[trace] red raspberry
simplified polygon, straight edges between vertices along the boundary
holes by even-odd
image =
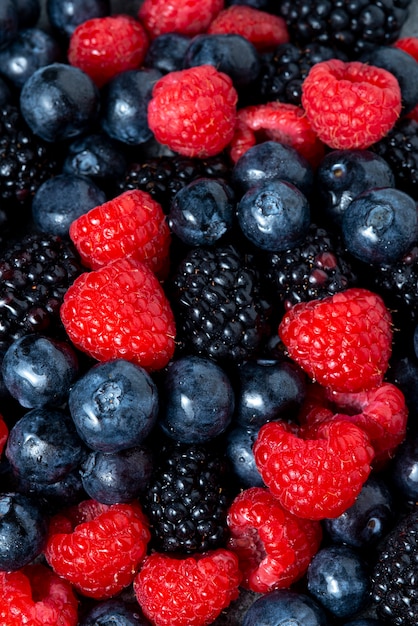
[[[391,316],[381,297],[367,289],[359,288],[351,288],[333,296],[297,304],[285,314],[279,326],[279,334],[291,358],[308,373],[311,378],[334,391],[351,392],[364,391],[380,385],[387,370],[392,346],[392,325]]]
[[[282,506],[297,516],[313,520],[338,517],[355,501],[370,473],[374,452],[366,433],[355,425],[344,421],[320,424],[316,430],[315,438],[304,439],[293,432],[294,428],[287,423],[271,422],[264,425],[260,430],[253,449],[256,463],[263,480],[274,496],[278,498]],[[298,435],[305,435],[302,428]]]
[[[264,593],[275,589],[288,587],[303,576],[311,560],[318,550],[322,537],[320,522],[299,518],[282,508],[278,500],[265,488],[253,487],[240,493],[231,504],[228,514],[228,524],[231,536],[227,546],[236,553],[239,559],[240,568],[244,576],[242,586],[256,592]]]
[[[165,0],[144,0],[141,5],[138,14],[139,18],[142,22],[152,39],[162,34],[170,32],[174,32],[186,35],[193,36],[206,31],[210,23],[215,17],[224,7],[224,0],[177,0],[174,2],[168,2]]]
[[[284,19],[280,17],[252,7],[238,4],[230,6],[219,13],[217,17],[213,20],[208,29],[208,34],[238,34],[250,41],[260,53],[274,51],[277,46],[289,42],[289,35],[286,23]]]
[[[1,455],[5,445],[8,437],[9,431],[8,427],[2,416],[0,414],[0,455]]]
[[[156,552],[147,557],[134,581],[134,590],[138,601],[145,615],[156,626],[202,626],[210,624],[239,594],[238,588],[241,578],[236,555],[225,549],[219,549],[204,554],[183,558],[177,558]]]
[[[162,207],[146,192],[139,190],[129,190],[103,204],[92,209],[75,220],[71,225],[69,231],[70,236],[80,255],[83,263],[88,268],[97,269],[113,261],[129,256],[146,264],[160,277],[166,276],[169,262],[170,232]]]
[[[147,519],[137,503],[105,505],[92,500],[86,500],[52,517],[45,553],[46,560],[57,574],[74,585],[81,594],[96,599],[105,599],[115,595],[131,584],[138,569],[145,556],[150,536]]]
[[[394,125],[401,112],[401,93],[398,81],[395,76],[386,70],[355,61],[351,62],[344,62],[337,59],[316,63],[309,72],[302,85],[302,105],[311,124],[319,139],[332,148],[337,149],[364,149],[383,138]]]
[[[171,73],[164,76],[155,84],[151,100],[148,107],[148,123],[156,138],[160,143],[185,156],[194,157],[214,156],[222,151],[232,139],[236,120],[236,112],[237,94],[229,76],[217,71],[212,65],[203,65]]]
[[[68,335],[76,347],[99,361],[106,361],[117,358],[124,358],[152,371],[163,368],[170,360],[174,352],[175,323],[173,314],[169,303],[158,280],[152,271],[142,263],[126,257],[94,271],[81,274],[66,292],[60,312],[61,318]]]
[[[149,44],[148,37],[141,23],[130,16],[124,15],[114,15],[97,18],[92,18],[80,24],[74,31],[69,42],[68,53],[68,60],[70,64],[79,68],[89,75],[98,87],[101,87],[111,79],[123,71],[139,68],[144,60]]]
[[[78,622],[78,601],[73,592],[72,586],[41,563],[35,563],[13,572],[0,572],[0,623],[4,626],[75,626]]]

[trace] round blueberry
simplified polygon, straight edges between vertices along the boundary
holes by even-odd
[[[351,620],[348,622],[343,622],[345,623],[341,626],[384,626],[383,622],[377,619],[371,618],[359,618],[357,619]]]
[[[179,71],[183,69],[184,56],[192,38],[182,34],[172,32],[162,34],[154,38],[149,45],[144,63],[145,67],[156,69],[163,74],[175,71]]]
[[[282,180],[273,180],[258,184],[247,191],[237,205],[237,215],[240,228],[244,234],[257,248],[273,252],[283,251],[298,245],[305,237],[310,225],[310,206],[304,194],[294,185]]]
[[[70,392],[69,399],[69,409],[80,436],[91,449],[106,452],[115,452],[140,445],[150,433],[156,422],[159,408],[158,393],[155,383],[150,376],[143,368],[123,359],[111,361],[97,364],[76,382]]]
[[[159,423],[164,433],[173,439],[183,443],[203,443],[213,439],[224,432],[231,422],[234,408],[234,395],[231,383],[223,369],[213,362],[205,358],[194,356],[187,356],[170,363],[163,383],[162,392],[164,400],[164,405]]]
[[[327,626],[328,622],[325,613],[322,609],[312,598],[305,594],[283,589],[279,589],[265,594],[258,598],[250,607],[245,614],[242,622],[242,626]]]
[[[67,154],[63,166],[63,173],[88,177],[101,187],[106,186],[109,181],[122,178],[126,169],[126,158],[119,144],[110,138],[104,133],[92,133],[77,139],[70,143],[67,149]]]
[[[33,132],[47,142],[57,142],[74,138],[88,131],[98,115],[99,103],[99,92],[91,79],[81,69],[62,63],[53,63],[37,69],[28,79],[23,86],[20,96],[20,104],[22,115]]]
[[[120,599],[111,599],[97,603],[87,611],[78,623],[78,626],[149,626],[149,622],[143,615],[137,603],[131,604]]]
[[[66,38],[70,37],[77,26],[89,19],[108,16],[111,10],[111,0],[46,0],[46,8],[49,21],[52,27],[62,36]]]
[[[415,433],[409,435],[405,441],[401,444],[397,450],[390,469],[390,474],[391,480],[396,490],[411,501],[416,501],[418,498],[418,437]]]
[[[79,467],[77,467],[66,474],[59,481],[52,483],[43,483],[36,481],[26,479],[20,476],[18,478],[18,488],[19,492],[29,495],[32,497],[41,498],[44,505],[44,509],[51,513],[59,512],[62,508],[74,505],[87,498],[88,496],[84,490],[81,479]]]
[[[172,231],[185,243],[191,246],[212,245],[221,239],[232,228],[234,207],[233,200],[233,192],[224,182],[207,178],[199,178],[182,188],[173,199],[168,217],[168,222]]]
[[[255,486],[263,487],[264,483],[256,465],[252,448],[257,437],[258,431],[237,426],[228,431],[226,453],[232,469],[244,488]]]
[[[18,32],[19,24],[18,12],[15,0],[1,0],[0,5],[0,48],[9,43],[15,38]]]
[[[366,263],[375,264],[390,264],[400,259],[409,249],[418,237],[418,215],[416,203],[409,195],[397,189],[391,188],[382,188],[367,191],[359,195],[349,204],[344,213],[342,221],[342,231],[345,244],[348,250],[353,256]]]

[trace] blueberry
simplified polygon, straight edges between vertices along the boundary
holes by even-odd
[[[140,145],[151,139],[153,134],[148,125],[147,110],[154,85],[162,75],[157,69],[143,69],[141,70],[129,70],[121,73],[107,83],[102,93],[102,109],[101,124],[104,131],[112,138],[129,145]]]
[[[183,69],[183,63],[185,54],[192,38],[178,33],[173,32],[162,34],[156,37],[150,42],[144,62],[144,67],[152,68],[157,70],[164,74],[174,71],[179,71]]]
[[[70,225],[73,221],[93,208],[106,202],[107,198],[106,193],[90,179],[84,176],[63,173],[48,179],[37,188],[32,201],[32,216],[34,224],[38,231],[63,237],[68,237]]]
[[[120,599],[110,599],[98,603],[94,606],[82,617],[78,623],[79,626],[148,626],[149,622],[143,615],[137,603],[131,604]]]
[[[7,82],[0,76],[0,106],[2,106],[11,102],[12,98],[12,93],[10,88]]]
[[[342,545],[340,546],[332,546],[320,549],[313,558],[307,570],[307,581],[308,589],[317,601],[332,614],[337,617],[343,618],[352,616],[364,606],[368,598],[369,590],[369,577],[364,563],[360,556],[350,547]]]
[[[91,451],[81,465],[81,478],[84,489],[91,498],[105,504],[114,504],[120,502],[129,502],[140,495],[145,489],[151,476],[153,465],[151,451],[144,446],[110,453]]]
[[[230,462],[231,467],[240,482],[245,488],[254,486],[263,487],[264,483],[256,465],[252,448],[257,437],[258,431],[244,428],[240,426],[236,426],[229,431],[227,435],[227,441],[226,454]]]
[[[43,508],[49,513],[54,514],[64,507],[72,506],[89,497],[84,490],[78,465],[75,469],[70,471],[59,480],[53,483],[43,483],[36,481],[28,480],[19,476],[17,485],[19,492],[35,497],[39,500],[42,499]]]
[[[257,248],[273,252],[283,251],[298,245],[305,237],[310,225],[310,206],[304,194],[294,185],[283,180],[272,180],[258,184],[247,191],[237,205],[237,215],[239,224],[243,233]]]
[[[16,340],[10,345],[5,354],[2,364],[3,381],[10,394],[25,408],[39,408],[47,405],[57,407],[61,406],[67,399],[70,388],[78,373],[78,360],[75,352],[71,346],[67,343],[37,334],[30,334]]]
[[[321,211],[338,226],[340,226],[344,212],[353,199],[361,193],[368,190],[379,187],[395,187],[395,180],[393,172],[388,163],[380,156],[368,150],[335,150],[325,155],[318,167],[315,180]]]
[[[232,169],[231,182],[238,195],[241,196],[254,186],[267,181],[280,179],[291,183],[297,187],[305,196],[309,197],[313,186],[313,170],[307,160],[295,149],[291,146],[274,141],[267,141],[258,144],[247,150],[238,160]]]
[[[305,594],[290,590],[280,589],[265,594],[258,598],[250,607],[245,614],[241,626],[327,626],[328,622],[325,613],[322,609],[312,598]]]
[[[89,129],[97,117],[99,106],[99,92],[91,79],[81,69],[62,63],[52,63],[36,70],[28,79],[23,86],[20,96],[20,105],[22,114],[32,131],[47,142],[56,142],[71,139],[81,135]]]
[[[123,359],[96,364],[74,384],[69,396],[69,409],[80,436],[91,449],[106,452],[115,452],[140,445],[150,433],[156,423],[159,406],[157,387],[151,377],[143,368]]]
[[[19,29],[30,28],[35,26],[38,22],[41,15],[41,7],[40,0],[15,0],[16,5],[18,13],[18,19]]]
[[[85,455],[85,448],[77,434],[70,416],[65,412],[59,409],[32,409],[17,421],[10,431],[5,453],[16,476],[33,483],[49,484],[58,482],[79,465]]]
[[[418,216],[416,202],[407,194],[397,189],[391,188],[382,188],[366,191],[359,195],[349,204],[344,213],[342,221],[342,231],[345,244],[349,252],[355,257],[364,262],[376,265],[381,264],[390,264],[400,259],[409,249],[418,236]]]
[[[348,622],[343,622],[345,623],[341,626],[384,626],[383,622],[379,620],[372,618],[360,618],[358,619],[351,620]]]
[[[77,26],[89,19],[100,17],[110,16],[111,4],[110,0],[46,0],[46,9],[50,24],[62,37],[69,38]]]
[[[185,243],[191,246],[211,245],[217,242],[232,228],[234,207],[232,190],[223,181],[206,178],[200,178],[193,181],[177,192],[171,204],[168,219],[171,230]]]
[[[0,48],[10,43],[17,35],[19,26],[18,17],[18,12],[15,0],[1,0],[0,5]]]
[[[408,499],[415,502],[418,498],[418,437],[415,433],[409,435],[405,441],[401,444],[397,450],[390,469],[390,474],[391,480],[395,488],[396,492],[401,494]]]
[[[397,386],[401,390],[405,397],[406,404],[410,411],[414,410],[418,405],[418,363],[414,355],[407,356],[401,356],[394,358],[389,372],[388,373],[388,379]],[[415,431],[418,425],[415,419],[410,419],[408,425],[410,429]]]
[[[35,499],[20,493],[10,492],[0,494],[0,571],[16,571],[28,564],[43,551],[47,539],[48,523],[43,511]]]
[[[213,439],[223,433],[230,424],[234,408],[234,394],[230,380],[222,368],[210,360],[195,356],[186,356],[170,363],[163,382],[162,393],[165,401],[159,423],[164,433],[173,439],[183,443],[203,443]]]
[[[63,166],[63,173],[88,177],[101,187],[106,187],[110,181],[122,178],[125,172],[127,163],[124,153],[119,144],[110,138],[104,133],[92,133],[77,139],[70,143],[67,148],[67,154]]]

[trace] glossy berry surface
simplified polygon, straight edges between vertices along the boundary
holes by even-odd
[[[145,67],[156,69],[163,74],[174,71],[178,71],[183,69],[184,56],[191,40],[189,36],[176,33],[166,33],[158,36],[150,42],[144,62]]]
[[[110,599],[99,603],[85,614],[79,623],[79,626],[148,626],[149,622],[140,612],[136,603],[129,603],[119,599]]]
[[[245,614],[242,622],[243,626],[251,626],[257,623],[263,623],[267,626],[278,626],[282,623],[288,622],[300,626],[327,626],[328,622],[325,612],[317,602],[307,595],[288,590],[275,590],[259,598],[253,603]]]
[[[238,425],[228,430],[226,448],[226,452],[231,468],[243,486],[248,488],[253,487],[263,487],[264,484],[255,462],[253,451],[253,446],[257,438],[258,430],[243,427]]]
[[[77,26],[89,19],[95,18],[104,17],[110,14],[110,0],[46,0],[46,6],[48,17],[52,27],[58,34],[66,39],[70,37]]]

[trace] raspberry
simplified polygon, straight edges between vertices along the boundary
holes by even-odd
[[[176,0],[176,2],[166,2],[166,0],[145,0],[141,4],[138,14],[139,19],[144,25],[147,31],[152,39],[160,35],[171,32],[179,33],[184,35],[193,36],[206,31],[210,23],[223,8],[224,4],[224,0]]]
[[[150,536],[148,521],[137,503],[107,505],[91,500],[86,500],[52,517],[45,553],[46,560],[57,574],[74,585],[81,594],[96,599],[104,599],[116,595],[131,583],[145,555]]]
[[[315,438],[305,439],[301,437],[306,433],[286,423],[270,422],[261,428],[253,448],[256,464],[263,480],[274,496],[278,498],[282,506],[297,516],[313,520],[338,517],[354,502],[370,473],[374,452],[366,433],[354,424],[342,421],[320,424],[316,430]]]
[[[164,75],[155,85],[148,108],[148,123],[157,140],[171,149],[185,156],[198,157],[214,156],[222,151],[232,139],[236,120],[237,93],[229,76],[217,71],[212,65],[202,65]]]
[[[318,550],[322,537],[320,522],[299,518],[284,509],[279,502],[267,489],[260,487],[252,487],[240,493],[231,504],[228,515],[228,524],[231,536],[227,546],[236,553],[239,559],[240,568],[244,576],[242,586],[256,592],[263,593],[279,588],[286,588],[302,577],[314,555]]]
[[[212,22],[208,29],[208,34],[237,34],[245,38],[251,42],[260,53],[272,51],[279,45],[289,41],[289,36],[285,20],[283,18],[249,6],[237,4],[230,6],[219,13]]]
[[[60,312],[62,321],[69,337],[76,347],[99,361],[105,361],[116,358],[123,358],[150,370],[160,369],[166,365],[173,355],[174,349],[175,324],[170,305],[158,280],[150,269],[142,263],[126,257],[94,271],[81,274],[66,292]]]
[[[20,626],[24,624],[28,626],[75,626],[78,622],[78,601],[73,592],[71,585],[66,581],[60,578],[42,563],[34,563],[14,572],[0,572],[0,621],[3,626]]]
[[[161,205],[154,200],[148,193],[140,190],[132,190],[125,192],[103,204],[92,209],[75,220],[70,227],[69,234],[78,251],[85,266],[92,269],[97,269],[113,261],[128,256],[143,262],[160,277],[166,275],[169,261],[170,233]]]
[[[335,149],[365,149],[381,139],[393,126],[401,113],[401,91],[397,80],[389,71],[356,61],[348,62],[333,59],[313,65],[302,85],[302,104],[313,129],[324,143]]]
[[[392,346],[392,326],[391,315],[380,296],[366,289],[354,287],[324,299],[298,303],[285,314],[279,326],[279,334],[290,356],[294,360],[315,380],[333,391],[354,392],[367,390],[380,385],[387,370]]]
[[[128,15],[115,15],[98,18],[92,18],[80,24],[74,31],[69,41],[68,54],[68,60],[70,64],[83,70],[95,83],[99,88],[121,72],[139,68],[144,60],[148,47],[148,37],[141,23]]]
[[[1,455],[7,440],[8,439],[9,431],[8,427],[2,416],[0,414],[0,455]]]
[[[219,549],[204,554],[182,559],[155,552],[147,557],[134,581],[134,590],[138,601],[145,615],[156,626],[202,626],[210,624],[239,594],[238,588],[241,578],[236,555],[227,549]]]

